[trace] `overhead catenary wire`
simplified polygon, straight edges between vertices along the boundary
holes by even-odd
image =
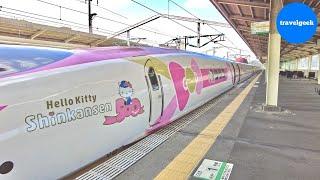
[[[102,6],[100,6],[96,4],[92,4],[92,5],[97,7],[101,9],[116,15],[125,19],[130,19],[128,17],[116,12],[106,8]],[[76,0],[74,1],[78,1],[78,2],[86,4],[86,2],[82,0]],[[150,29],[154,29],[152,30],[156,31],[158,30],[150,27],[146,26],[144,26],[149,28]]]
[[[55,6],[59,8],[61,8],[75,12],[87,15],[87,12],[82,11],[78,10],[63,6],[53,3],[42,0],[34,0],[36,1],[50,5]],[[95,16],[95,17],[112,22],[123,25],[127,26],[131,26],[130,24],[116,20],[100,16],[96,15],[98,16]],[[159,32],[155,32],[155,31],[140,27],[138,27],[139,29],[149,32],[154,33],[158,33],[156,34],[169,37],[173,37],[174,36],[166,34]]]
[[[78,28],[82,27],[81,28],[87,27],[87,25],[71,21],[65,20],[59,19],[61,18],[56,18],[39,14],[35,13],[28,12],[21,10],[16,9],[3,6],[1,6],[1,10],[2,12],[11,13],[17,15],[40,20],[58,24],[67,25],[74,24],[73,26]],[[112,34],[115,32],[108,30],[102,28],[94,27],[95,29],[98,29],[103,30],[99,32],[103,32],[111,35]],[[41,18],[35,17],[32,17],[35,16],[43,17]],[[17,12],[24,13],[24,14],[15,13]],[[6,11],[2,9],[10,10],[8,11]],[[46,19],[42,19],[42,18],[48,18]],[[58,20],[56,21],[51,21],[54,20]],[[67,23],[71,23],[69,24],[65,24]],[[11,12],[14,11],[16,11],[15,12]],[[34,15],[32,16],[29,15]],[[50,19],[53,19],[51,20],[48,19]],[[65,23],[63,23],[64,21]],[[26,14],[28,15],[25,15]],[[74,26],[75,25],[77,26]]]
[[[192,16],[200,20],[200,18],[199,18],[189,11],[174,1],[172,0],[168,0],[168,2],[172,2],[173,3],[177,6],[179,7]]]
[[[72,25],[64,23],[53,21],[46,19],[39,18],[35,17],[22,14],[6,11],[2,11],[4,10],[0,11],[6,13],[10,15],[14,15],[22,17],[24,17],[37,20],[41,22],[48,22],[56,24],[69,26],[81,29],[87,29],[82,26]],[[109,32],[105,32],[105,31],[98,29],[100,28],[95,28],[97,32],[100,32],[106,34],[110,34]]]
[[[168,3],[171,2],[186,12],[192,16],[200,20],[201,20],[200,18],[189,11],[185,8],[180,5],[174,1],[172,0],[168,0]],[[209,24],[206,24],[207,26],[216,31],[219,33],[223,33],[222,32],[213,27]],[[234,47],[239,48],[226,36],[225,35],[226,40],[230,42]],[[169,15],[169,10],[168,13]],[[168,6],[169,8],[169,5]]]
[[[35,21],[42,22],[57,24],[69,27],[81,29],[87,29],[87,25],[82,24],[69,21],[59,20],[59,19],[46,16],[34,13],[31,13],[20,10],[18,10],[1,6],[0,12],[2,12],[6,14],[11,16],[14,15],[13,18],[22,17],[35,20]],[[98,32],[105,34],[110,34],[111,36],[114,32],[112,31],[97,27],[94,27],[94,29]],[[126,37],[127,36],[121,35],[121,37],[125,39]],[[35,16],[41,16],[39,17],[33,17]],[[10,11],[5,11],[8,10]],[[34,16],[29,16],[32,15]],[[59,21],[54,21],[57,20]]]
[[[174,1],[172,0],[168,0],[168,3],[171,2],[185,11],[192,16],[200,20],[201,20],[200,18],[189,11]],[[233,49],[237,49],[242,50],[240,49],[227,37],[224,37],[236,48],[232,48],[224,45],[220,43],[216,43],[234,52],[237,52]],[[222,33],[222,32],[213,27],[209,24],[205,24],[209,27],[214,30],[218,32],[218,33]],[[169,11],[168,12],[169,14]]]
[[[37,19],[41,21],[45,21],[57,24],[59,24],[71,26],[83,29],[88,27],[87,26],[87,25],[76,22],[66,20],[61,18],[62,17],[61,13],[61,9],[65,9],[71,11],[87,15],[87,12],[86,12],[68,7],[62,6],[53,2],[49,2],[44,0],[34,0],[36,1],[50,5],[59,8],[59,18],[51,17],[39,14],[27,12],[20,10],[15,9],[6,7],[2,7],[7,9],[8,10],[25,13],[24,14],[24,15],[18,13],[14,13],[15,15],[27,17],[28,18]],[[132,26],[131,25],[117,20],[99,16],[96,17],[101,19],[109,21],[128,26]],[[153,12],[162,15],[164,18],[163,14],[141,3],[134,0],[130,0],[133,2]],[[198,19],[201,20],[201,19],[174,1],[172,0],[168,0],[168,2],[171,2],[185,11],[189,14]],[[105,29],[97,27],[93,28],[98,32],[105,33],[109,35],[112,35],[116,32]],[[173,19],[168,17],[168,19],[177,24],[195,33],[199,33],[198,32],[179,22]],[[140,29],[151,32],[156,34],[170,37],[174,37],[174,36],[166,34],[164,34],[146,29],[140,27],[139,29]],[[36,16],[40,16],[38,17],[34,17],[26,15],[25,14],[33,15]],[[84,3],[83,2],[82,0],[74,0],[80,2]],[[3,11],[3,12],[7,13],[11,13],[13,12]],[[221,31],[219,31],[207,24],[210,27],[214,29],[219,32]],[[51,19],[51,20],[42,19],[42,18],[46,18]],[[230,41],[233,45],[234,45],[232,41]],[[125,36],[121,35],[119,35],[123,37]],[[51,21],[53,20],[57,20],[55,21]],[[228,39],[227,36],[226,39]],[[102,6],[97,6],[100,7]],[[60,22],[55,22],[58,21]]]
[[[220,43],[216,43],[232,51],[237,53],[238,52],[233,49],[237,49],[241,50],[242,49],[229,47]]]
[[[133,2],[153,12],[158,14],[162,15],[161,13],[141,3],[134,0],[130,0]],[[174,20],[169,17],[169,15],[168,13],[168,17],[167,18],[177,24],[197,34],[198,34],[198,32],[178,22]],[[190,12],[188,11],[188,13],[195,17],[195,18],[199,19],[201,18],[199,18]],[[220,32],[214,28],[214,29],[220,33],[222,32]],[[173,2],[172,0],[168,0],[169,3],[169,1]],[[187,11],[184,7],[183,9],[186,11]],[[211,40],[211,38],[207,37],[207,38]],[[178,4],[174,2],[177,6]],[[181,8],[182,8],[180,5],[178,6]],[[169,13],[169,11],[167,12]]]
[[[89,13],[82,11],[70,8],[56,4],[49,2],[41,0],[34,0],[36,1],[44,3],[50,5],[60,8],[61,8],[71,11],[79,13],[86,15]],[[128,25],[127,24],[119,21],[108,18],[103,17],[99,16],[94,16],[98,18],[99,18],[113,22],[124,25]]]
[[[104,7],[96,5],[97,4],[92,4],[95,6],[106,11],[118,16],[124,18],[124,19],[128,19],[129,18],[119,13],[113,11]],[[82,3],[87,3],[85,1],[79,0],[74,0]]]
[[[143,4],[134,0],[130,0],[133,2],[147,9],[156,13],[160,15],[163,15],[161,13]],[[190,28],[172,19],[168,17],[168,19],[172,21],[177,24],[178,24],[183,27],[193,32],[197,33],[199,33]]]

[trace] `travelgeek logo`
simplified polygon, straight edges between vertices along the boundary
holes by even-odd
[[[282,8],[279,13],[276,21],[277,29],[282,38],[288,42],[288,43],[301,44],[306,42],[312,39],[312,38],[316,32],[317,26],[318,24],[316,15],[310,7],[302,3],[298,2],[293,2],[295,3],[289,3]]]
[[[313,20],[306,21],[302,21],[296,20],[294,21],[280,21],[280,25],[283,26],[301,26],[299,27],[304,26],[314,26],[314,24],[315,24]]]

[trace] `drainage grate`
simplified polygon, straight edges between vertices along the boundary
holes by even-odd
[[[197,118],[206,112],[220,102],[223,97],[230,91],[227,92],[212,100],[193,111],[163,128],[139,141],[133,145],[101,164],[92,169],[78,177],[75,179],[82,180],[106,180],[113,179],[128,168],[146,155],[168,139],[175,133],[183,128]],[[247,83],[243,83],[239,85],[238,84],[237,88],[242,88]]]

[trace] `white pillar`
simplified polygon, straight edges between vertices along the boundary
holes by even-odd
[[[306,77],[309,78],[309,73],[311,70],[311,68],[312,56],[308,56],[310,57],[307,57],[308,63],[308,65]]]
[[[279,75],[280,53],[281,41],[281,37],[278,32],[276,26],[276,18],[281,7],[282,6],[281,1],[277,0],[271,0],[270,17],[270,29],[268,47],[268,80],[266,94],[266,105],[269,106],[277,106],[278,104],[278,95]]]
[[[266,62],[265,65],[265,83],[269,82],[268,81],[268,62]]]
[[[130,31],[127,31],[127,46],[130,46]]]

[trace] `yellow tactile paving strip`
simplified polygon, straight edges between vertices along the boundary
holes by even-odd
[[[188,178],[193,170],[198,164],[205,155],[209,149],[214,143],[217,137],[228,123],[249,93],[253,86],[260,76],[259,74],[230,104],[197,136],[194,140],[163,169],[155,178],[157,180],[183,180]]]

